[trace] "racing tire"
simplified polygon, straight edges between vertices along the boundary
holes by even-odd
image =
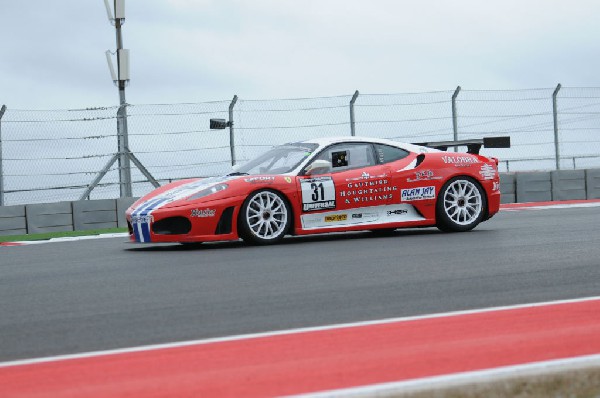
[[[292,212],[288,203],[284,196],[280,193],[269,189],[264,189],[254,192],[248,196],[242,206],[238,218],[238,233],[243,240],[248,243],[261,245],[275,243],[283,239],[291,226],[292,216]]]
[[[447,232],[462,232],[469,231],[482,222],[486,213],[487,205],[487,199],[484,191],[477,181],[469,177],[463,176],[459,176],[451,179],[445,183],[440,191],[436,205],[436,226],[441,230]]]

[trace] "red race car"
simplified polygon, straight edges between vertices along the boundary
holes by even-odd
[[[498,137],[475,140],[426,143],[419,145],[372,138],[344,137],[317,139],[277,146],[225,176],[177,181],[159,188],[135,202],[126,212],[131,240],[139,243],[170,242],[184,243],[243,239],[249,243],[262,244],[278,242],[286,235],[302,235],[332,232],[367,230],[384,232],[406,227],[437,227],[444,231],[467,231],[498,213],[500,200],[498,160],[478,155],[480,147],[510,147],[510,137]],[[446,152],[447,147],[467,146],[468,153]]]

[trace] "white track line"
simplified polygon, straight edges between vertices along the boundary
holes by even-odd
[[[346,328],[351,328],[428,319],[458,316],[510,310],[540,307],[561,304],[566,304],[600,300],[600,296],[561,300],[505,306],[431,314],[407,317],[392,318],[359,322],[329,325],[302,328],[222,337],[151,345],[109,350],[89,352],[12,361],[6,362],[0,362],[0,367],[16,366],[75,359],[140,352],[197,345],[262,338],[285,335],[324,331]]]
[[[600,202],[594,202],[590,203],[564,204],[545,205],[537,206],[529,206],[509,208],[501,208],[500,211],[513,211],[536,210],[556,209],[577,208],[585,208],[600,207]]]

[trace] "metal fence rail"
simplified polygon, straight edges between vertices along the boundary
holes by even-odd
[[[332,135],[378,137],[408,142],[460,139],[498,135],[511,135],[512,149],[495,149],[492,155],[501,159],[501,171],[600,168],[600,88],[567,88],[559,86],[552,88],[517,90],[454,90],[418,93],[386,94],[353,94],[331,97],[265,100],[234,99],[230,101],[178,104],[126,105],[129,150],[147,171],[144,175],[135,164],[131,165],[133,196],[139,196],[152,189],[148,173],[161,183],[184,178],[218,175],[229,172],[233,163],[243,162],[277,144]],[[119,107],[66,110],[14,110],[9,108],[0,113],[0,205],[76,200],[82,197],[97,199],[118,197],[120,191],[119,162],[109,165],[109,160],[119,154],[117,128]],[[210,118],[220,118],[233,122],[230,130],[209,130]],[[95,179],[98,186],[90,186]]]

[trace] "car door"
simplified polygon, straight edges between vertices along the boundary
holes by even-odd
[[[299,178],[299,189],[302,200],[302,212],[301,221],[304,228],[333,228],[346,225],[365,223],[369,218],[375,219],[377,212],[372,208],[387,205],[393,198],[394,194],[398,197],[397,188],[392,184],[389,166],[378,163],[372,144],[368,143],[338,143],[330,146],[320,153],[312,162],[327,160],[329,168],[316,170],[309,175]]]
[[[390,170],[392,183],[397,190],[396,194],[386,212],[386,220],[391,223],[396,222],[401,223],[406,222],[423,221],[423,207],[421,207],[418,212],[414,205],[424,206],[431,208],[435,211],[435,181],[441,178],[431,170],[427,169],[416,168],[420,154],[407,151],[401,148],[384,144],[374,144],[376,155],[379,162],[388,166]]]
[[[384,144],[375,143],[374,146],[378,163],[385,165],[390,169],[392,184],[401,192],[402,189],[407,188],[407,178],[408,178],[414,175],[414,166],[417,154],[412,153],[401,148]],[[392,203],[399,203],[401,198],[401,193],[399,193],[397,198]]]
[[[419,168],[415,170],[414,166],[417,162],[418,154],[408,152],[400,148],[382,144],[375,144],[375,150],[380,162],[388,165],[391,170],[393,184],[399,189],[399,201],[403,203],[418,201],[428,201],[435,198],[435,181],[443,179],[432,170]]]

